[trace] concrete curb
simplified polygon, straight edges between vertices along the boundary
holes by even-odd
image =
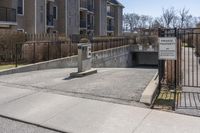
[[[140,100],[140,102],[145,104],[150,105],[152,104],[158,91],[158,81],[159,83],[158,73],[156,73],[156,74],[147,86],[144,91]]]
[[[97,73],[97,69],[92,69],[84,72],[82,72],[78,73],[80,72],[70,73],[70,78],[78,78],[90,75],[95,74]]]

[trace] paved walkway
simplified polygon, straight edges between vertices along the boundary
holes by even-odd
[[[12,120],[5,118],[0,117],[0,132],[3,133],[62,133],[60,132],[49,129],[44,128],[42,127],[38,127],[38,126],[26,123],[17,121],[16,120]]]
[[[20,89],[11,87],[6,87],[2,84],[0,87],[0,113],[1,115],[21,120],[43,126],[60,130],[69,133],[170,133],[199,133],[200,129],[200,118],[187,116],[171,113],[163,112],[142,108],[99,101],[80,98],[49,93],[50,92],[39,92],[35,90]]]

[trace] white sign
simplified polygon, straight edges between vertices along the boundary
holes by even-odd
[[[176,60],[177,58],[177,41],[176,37],[162,37],[160,38],[159,39],[159,60]]]

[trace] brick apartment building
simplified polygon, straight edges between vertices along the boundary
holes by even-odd
[[[116,36],[120,36],[122,33],[122,23],[123,5],[116,0],[0,0],[0,29],[12,30],[16,30],[29,33],[57,33],[69,35],[77,35],[82,34],[86,35],[103,36],[109,35]]]

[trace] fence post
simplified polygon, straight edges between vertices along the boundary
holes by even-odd
[[[103,39],[102,42],[102,49],[101,50],[105,49],[103,47]]]
[[[33,63],[35,63],[35,51],[36,47],[35,49],[36,38],[34,37],[36,37],[34,33],[33,36],[33,43],[34,41],[33,46]]]
[[[58,41],[60,44],[60,58],[62,58],[62,41]]]
[[[177,61],[175,59],[174,64],[174,68],[175,74],[174,72],[175,77],[174,86],[174,103],[173,110],[175,111],[176,106],[177,92],[177,82],[176,84],[177,80],[177,73],[176,68],[177,70],[177,63],[176,65]],[[174,29],[174,33],[175,35],[173,36],[177,37],[177,28]],[[177,45],[178,48],[178,41],[176,45]],[[177,51],[176,50],[176,52],[177,52]]]
[[[48,58],[47,56],[49,62],[49,57],[50,59],[49,55],[50,53],[49,54],[50,50],[49,40],[48,43],[48,50],[47,48],[48,52]]]
[[[15,50],[16,53],[15,60],[15,67],[18,67],[18,53],[17,42],[15,46],[16,48],[15,47],[16,52]]]
[[[158,60],[158,67],[159,81],[159,85],[158,85],[159,87],[159,91],[161,91],[161,82],[163,78],[165,70],[164,71],[165,67],[164,69],[165,65],[165,61],[163,60]],[[163,33],[162,35],[162,31],[159,27],[158,32],[158,37],[164,37]]]

